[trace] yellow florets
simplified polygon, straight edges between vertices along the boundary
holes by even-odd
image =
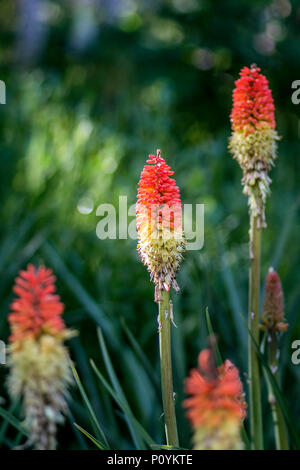
[[[63,345],[62,338],[49,335],[42,335],[39,339],[29,338],[23,340],[21,345],[16,342],[10,346],[8,365],[11,369],[8,381],[8,385],[11,396],[16,398],[22,394],[24,400],[25,418],[25,426],[30,432],[30,439],[37,449],[52,450],[56,448],[56,428],[58,424],[64,421],[63,415],[67,410],[66,396],[68,386],[72,380],[70,369],[70,361],[67,349]]]
[[[264,207],[269,190],[271,180],[268,174],[276,159],[277,143],[279,139],[276,130],[269,128],[264,128],[245,135],[242,131],[234,131],[230,139],[229,148],[233,156],[239,163],[243,171],[242,183],[244,187],[243,193],[249,197],[249,202],[250,210],[254,216],[257,216],[261,225],[265,227],[265,220]]]
[[[255,218],[258,227],[266,227],[264,208],[271,180],[268,174],[276,158],[277,142],[279,138],[275,129],[276,125],[274,113],[275,109],[271,91],[267,80],[254,63],[250,68],[244,67],[240,73],[240,77],[235,83],[236,87],[233,92],[233,107],[231,115],[232,134],[229,144],[230,151],[241,167],[243,171],[242,183],[244,187],[244,193],[248,196],[251,216]]]
[[[70,359],[68,351],[64,345],[64,340],[74,335],[73,331],[67,329],[61,317],[64,307],[55,291],[55,278],[51,270],[41,267],[37,269],[30,264],[25,271],[20,271],[13,290],[17,295],[11,305],[11,312],[8,318],[11,327],[11,331],[8,364],[10,371],[8,379],[9,394],[14,398],[22,397],[25,417],[24,424],[30,435],[29,443],[41,450],[52,450],[56,448],[56,430],[57,424],[63,422],[67,407],[68,386],[71,381]]]

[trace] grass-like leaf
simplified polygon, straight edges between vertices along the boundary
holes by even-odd
[[[98,378],[116,402],[123,412],[128,426],[137,449],[142,450],[146,449],[144,442],[149,446],[155,444],[153,440],[142,426],[137,420],[134,416],[126,399],[123,393],[121,393],[121,396],[112,389],[97,367],[91,359],[91,365],[95,372]]]
[[[96,435],[98,440],[103,448],[109,449],[109,447],[108,442],[104,433],[96,417],[95,413],[89,400],[76,370],[74,366],[72,364],[72,371],[79,390],[86,408],[90,417],[92,426]]]
[[[216,338],[212,325],[210,316],[208,308],[206,308],[206,319],[209,336],[213,338]],[[212,347],[213,347],[216,359],[217,364],[218,368],[223,362],[222,357],[221,355],[216,341],[213,341]]]
[[[184,451],[190,450],[185,448],[179,447],[175,447],[167,445],[157,444],[153,445],[150,447],[154,450],[186,450]]]
[[[108,319],[100,307],[86,290],[77,278],[71,272],[67,267],[55,248],[48,243],[45,243],[42,250],[55,270],[61,277],[77,299],[86,308],[87,312],[95,322],[96,324],[101,326],[110,339],[113,344],[116,344],[116,332]]]
[[[101,329],[98,326],[97,331],[98,337],[103,357],[107,371],[114,389],[117,394],[121,399],[122,403],[126,405],[127,410],[130,410],[130,408],[124,393],[115,372],[107,350]],[[125,413],[125,418],[128,424],[133,439],[137,449],[145,449],[143,441],[140,437],[133,424],[132,419],[130,419],[131,413]]]
[[[20,432],[27,437],[29,437],[29,434],[27,430],[20,424],[18,420],[11,412],[7,411],[1,407],[0,408],[0,416],[6,420],[14,427]]]
[[[150,363],[148,359],[139,345],[134,336],[127,325],[126,324],[124,319],[122,317],[121,322],[122,326],[125,333],[131,345],[133,350],[143,366],[155,389],[159,396],[161,392],[160,389],[160,385],[155,374],[153,372],[153,367]]]
[[[3,420],[3,422],[0,428],[0,446],[5,438],[7,430],[9,426],[10,422],[7,420]],[[18,405],[18,401],[14,401],[10,406],[8,410],[8,413],[12,416]]]
[[[108,448],[103,447],[102,443],[100,442],[93,436],[87,431],[80,426],[78,424],[74,423],[74,426],[83,434],[99,449],[101,450],[105,450]]]

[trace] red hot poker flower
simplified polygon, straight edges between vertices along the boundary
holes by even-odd
[[[198,363],[199,369],[193,369],[185,382],[185,390],[191,397],[185,400],[183,404],[187,411],[187,415],[194,430],[194,441],[195,449],[237,449],[243,447],[240,436],[241,425],[245,416],[246,404],[244,400],[242,385],[237,368],[227,359],[219,368],[214,365],[213,354],[211,350],[206,349],[199,354]]]
[[[276,156],[278,135],[275,129],[274,104],[271,92],[266,77],[260,73],[260,69],[256,65],[252,65],[250,69],[246,66],[241,71],[239,79],[235,82],[236,86],[233,92],[233,107],[231,115],[232,133],[229,143],[229,149],[233,156],[237,160],[243,171],[242,183],[244,187],[243,191],[248,197],[250,212],[256,218],[258,227],[265,227],[265,204],[271,182],[269,172],[274,163]]]
[[[152,280],[158,288],[168,290],[172,285],[176,291],[179,289],[175,279],[176,274],[178,270],[185,244],[182,227],[182,208],[179,190],[174,179],[171,177],[174,173],[161,156],[159,149],[156,156],[150,155],[144,168],[141,174],[137,198],[136,213],[137,226],[139,241],[138,246],[138,250],[141,260],[148,268]]]
[[[12,313],[8,317],[12,329],[11,342],[19,341],[28,336],[38,336],[44,329],[53,332],[58,332],[66,328],[61,317],[65,306],[60,302],[59,296],[55,294],[55,277],[51,269],[48,269],[43,266],[36,269],[33,265],[28,265],[27,270],[20,271],[19,275],[16,279],[16,283],[13,290],[19,296],[11,304]]]
[[[242,131],[246,134],[253,132],[257,129],[264,128],[268,128],[275,129],[276,126],[274,113],[275,109],[271,91],[269,87],[268,81],[264,75],[260,73],[260,68],[252,64],[251,68],[245,67],[240,71],[240,77],[235,83],[236,87],[233,93],[233,109],[231,115],[232,129],[235,131]]]
[[[25,420],[24,424],[30,435],[30,441],[38,450],[52,450],[56,448],[56,435],[57,425],[64,421],[63,415],[67,412],[67,388],[72,381],[71,374],[69,353],[64,344],[64,340],[73,336],[74,332],[67,329],[61,317],[64,307],[55,291],[55,277],[50,269],[44,267],[36,268],[29,264],[26,270],[20,271],[13,290],[18,296],[11,305],[12,312],[8,317],[12,333],[10,340],[11,344],[9,352],[8,363],[10,370],[8,381],[9,392],[14,399],[22,397],[25,414]]]

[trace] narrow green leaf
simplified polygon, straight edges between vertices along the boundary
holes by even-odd
[[[148,375],[155,388],[156,392],[160,395],[161,391],[159,382],[156,376],[153,372],[153,367],[150,363],[148,359],[139,345],[134,336],[127,325],[126,324],[124,319],[122,317],[121,322],[122,326],[125,333],[133,349],[140,361]]]
[[[74,430],[74,434],[76,437],[82,450],[87,450],[88,448],[85,441],[81,433],[77,428],[73,427],[73,426],[75,419],[71,411],[70,406],[69,407],[67,418],[71,425],[73,430]]]
[[[15,448],[20,445],[22,438],[23,434],[22,432],[18,432],[15,438],[13,443],[12,448]]]
[[[109,446],[105,435],[97,419],[93,409],[85,391],[83,387],[77,372],[74,366],[72,364],[71,366],[73,374],[81,395],[83,399],[85,406],[88,412],[91,419],[91,423],[97,438],[103,447],[109,449]]]
[[[45,229],[38,232],[18,253],[18,255],[12,263],[8,266],[6,270],[5,277],[2,278],[2,282],[0,286],[0,295],[1,297],[6,288],[10,283],[12,279],[25,263],[31,260],[35,253],[39,250],[45,239],[47,230]]]
[[[190,450],[182,447],[175,447],[167,445],[157,444],[151,445],[151,447],[154,450]]]
[[[297,213],[298,208],[300,204],[300,199],[298,198],[294,204],[286,212],[285,218],[282,222],[281,226],[281,230],[278,234],[278,238],[276,244],[275,242],[275,247],[273,259],[271,265],[276,268],[280,261],[282,256],[285,252],[285,249],[288,242],[291,230],[294,226],[294,220]]]
[[[93,436],[85,430],[80,426],[78,424],[74,423],[74,426],[83,434],[98,448],[101,450],[105,450],[106,448]]]
[[[25,436],[29,437],[29,433],[28,432],[19,422],[9,411],[7,411],[1,407],[0,408],[0,415]]]
[[[98,326],[97,331],[98,337],[103,357],[110,379],[114,389],[121,400],[126,406],[129,410],[129,405],[127,401],[124,393],[115,373],[114,369],[107,350],[101,330]],[[127,413],[125,415],[128,420],[128,425],[134,442],[137,449],[145,449],[144,443],[140,438],[138,433],[136,432],[135,428],[132,424],[132,420],[128,419]]]
[[[0,271],[3,271],[7,262],[11,256],[15,255],[16,251],[18,250],[20,246],[24,245],[24,239],[28,234],[33,225],[34,221],[35,221],[35,217],[30,216],[20,223],[17,222],[18,226],[18,230],[14,230],[14,235],[12,238],[11,233],[8,232],[5,240],[1,240],[0,259]]]
[[[242,306],[242,302],[240,296],[240,292],[237,285],[232,271],[231,266],[224,254],[220,253],[220,260],[222,268],[221,273],[223,280],[224,287],[227,291],[228,295],[228,299],[230,306],[235,330],[237,335],[237,339],[239,346],[240,354],[241,358],[247,358],[247,335],[244,329],[240,318],[240,314],[243,310]]]
[[[7,420],[3,420],[3,422],[0,428],[0,446],[3,441],[5,437],[7,429],[8,429],[10,423],[9,420],[5,419]],[[12,416],[13,416],[13,412],[15,411],[18,404],[18,401],[14,401],[10,406],[8,410],[8,413]]]
[[[99,306],[75,276],[71,272],[67,267],[59,255],[57,251],[53,246],[46,242],[43,246],[43,252],[55,269],[56,272],[60,275],[74,295],[85,308],[86,308],[87,312],[96,323],[96,324],[101,326],[110,339],[111,343],[116,344],[116,333],[111,324],[108,317],[104,313]]]
[[[207,326],[209,334],[212,338],[216,338],[212,325],[210,315],[207,307],[206,309],[206,318]],[[218,367],[223,363],[222,357],[221,355],[216,341],[214,341],[212,347],[213,347]]]
[[[137,434],[137,437],[142,436],[146,443],[150,446],[154,444],[153,440],[142,426],[136,419],[133,414],[125,398],[125,403],[118,395],[110,386],[99,370],[91,359],[91,365],[100,381],[111,395],[123,412],[129,428],[130,432]],[[146,449],[142,442],[143,449]],[[140,441],[140,437],[138,440]]]
[[[84,385],[85,391],[87,396],[90,397],[90,403],[93,408],[96,418],[101,423],[105,416],[105,407],[103,403],[103,399],[95,381],[96,380],[93,372],[91,369],[88,358],[81,343],[79,335],[71,339],[70,345],[72,349],[75,362],[78,373],[80,373],[80,377],[81,381]]]

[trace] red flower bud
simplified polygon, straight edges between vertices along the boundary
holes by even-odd
[[[265,293],[263,307],[263,312],[261,318],[262,322],[261,329],[275,332],[276,331],[286,331],[288,327],[288,323],[285,323],[284,302],[283,292],[281,283],[280,278],[276,271],[270,268],[266,278]]]

